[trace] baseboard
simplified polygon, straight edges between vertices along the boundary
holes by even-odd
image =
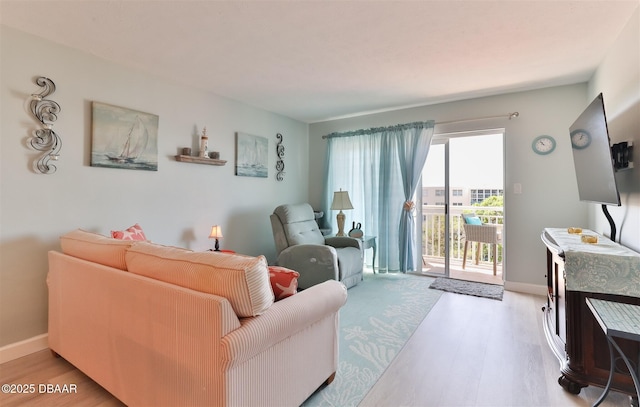
[[[548,289],[546,285],[540,285],[524,283],[504,281],[504,286],[505,290],[543,296],[547,296],[548,292]]]
[[[22,341],[0,347],[0,364],[43,350],[48,348],[48,334],[45,333]]]

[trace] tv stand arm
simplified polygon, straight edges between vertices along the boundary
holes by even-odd
[[[615,223],[608,210],[607,205],[603,204],[602,205],[602,210],[605,216],[609,223],[611,231],[610,238],[614,243],[616,240],[616,234],[617,232]]]

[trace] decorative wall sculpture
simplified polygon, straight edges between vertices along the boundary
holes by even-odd
[[[45,98],[56,91],[56,87],[54,83],[51,79],[44,77],[38,77],[35,82],[43,89],[40,93],[31,95],[30,108],[32,114],[39,122],[42,127],[35,130],[29,142],[32,148],[39,151],[44,152],[34,165],[36,171],[45,174],[51,174],[57,171],[57,167],[49,162],[59,160],[62,143],[60,138],[52,129],[54,123],[57,119],[57,115],[61,109],[57,102]]]
[[[284,173],[284,169],[285,167],[283,159],[284,153],[284,146],[282,145],[283,137],[279,132],[276,136],[278,140],[276,147],[276,152],[278,158],[276,164],[276,181],[283,181]]]

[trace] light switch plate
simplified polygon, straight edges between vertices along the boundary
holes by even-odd
[[[520,183],[515,183],[514,186],[514,194],[521,194],[522,192],[522,184]]]

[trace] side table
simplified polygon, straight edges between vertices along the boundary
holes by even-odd
[[[358,239],[362,241],[363,249],[364,250],[368,250],[366,249],[372,248],[373,250],[372,265],[372,269],[375,274],[375,263],[377,248],[376,240],[376,236],[368,236],[366,235]]]
[[[605,334],[609,346],[610,360],[610,371],[608,380],[605,388],[601,396],[593,405],[595,407],[601,404],[606,397],[610,389],[615,369],[615,361],[613,348],[615,348],[627,367],[632,378],[636,391],[637,396],[640,398],[640,384],[638,378],[638,373],[634,367],[616,342],[614,338],[621,338],[640,342],[640,306],[636,305],[621,303],[590,298],[586,298],[587,305]]]

